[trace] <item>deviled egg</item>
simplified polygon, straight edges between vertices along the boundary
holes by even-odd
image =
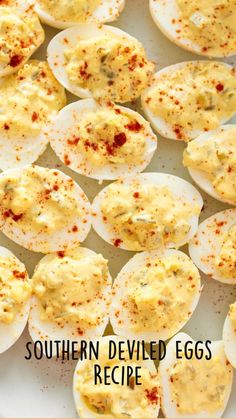
[[[108,314],[110,301],[111,279],[108,269],[108,261],[103,256],[83,247],[44,256],[40,261],[36,268],[32,278],[32,284],[33,294],[29,319],[29,331],[33,341],[42,340],[42,341],[55,339],[62,340],[80,341],[82,339],[88,339],[102,336],[108,321]]]
[[[224,57],[236,54],[236,31],[235,27],[236,13],[236,5],[234,0],[223,0],[219,1],[213,0],[193,0],[189,1],[183,0],[149,0],[150,4],[150,10],[154,21],[160,29],[168,38],[179,46],[192,52],[210,57]]]
[[[90,229],[90,204],[85,194],[79,186],[74,180],[58,170],[31,165],[20,168],[8,170],[0,174],[0,228],[4,234],[17,243],[26,248],[37,252],[48,253],[65,250],[71,248],[77,247],[86,237]]]
[[[135,173],[143,171],[150,161],[157,147],[157,138],[153,133],[148,122],[136,112],[130,109],[116,105],[110,102],[107,104],[100,104],[92,99],[84,99],[69,105],[62,110],[49,126],[47,135],[50,140],[50,144],[62,162],[78,173],[100,180],[107,179],[116,179],[124,173]]]
[[[0,247],[0,353],[2,353],[11,347],[21,335],[26,325],[30,308],[31,287],[27,272],[23,263],[10,251],[4,247]]]
[[[144,89],[148,86],[154,71],[154,64],[147,59],[145,50],[139,41],[125,32],[117,28],[109,26],[99,26],[95,24],[81,24],[65,30],[56,35],[49,44],[48,49],[48,62],[55,76],[64,87],[74,94],[82,98],[95,97],[93,98],[123,103],[137,99],[141,94]]]
[[[113,21],[117,19],[125,6],[125,0],[49,0],[30,0],[42,22],[56,28],[63,29],[81,23],[94,21],[93,22],[101,23]]]
[[[197,230],[199,214],[203,205],[203,201],[200,194],[191,184],[180,178],[169,174],[159,173],[146,173],[122,178],[106,187],[95,197],[92,208],[93,226],[96,232],[107,242],[123,249],[135,251],[149,250],[166,247],[171,248],[177,248],[184,245],[193,237]]]
[[[4,0],[0,2],[0,77],[10,74],[18,70],[30,57],[43,42],[44,40],[44,31],[37,15],[27,1],[23,0]]]
[[[0,168],[4,170],[33,163],[43,153],[47,146],[48,140],[44,133],[46,125],[66,103],[66,98],[64,89],[54,77],[47,63],[42,61],[32,60],[27,63],[16,73],[5,77],[0,80]]]
[[[117,335],[145,341],[164,340],[168,339],[178,332],[186,323],[190,318],[197,305],[200,296],[201,288],[201,280],[198,270],[187,255],[177,250],[170,249],[163,252],[157,251],[138,253],[126,264],[118,275],[113,285],[112,296],[112,302],[110,312],[110,320],[114,331]]]
[[[236,284],[236,209],[229,209],[218,213],[208,218],[200,224],[196,234],[189,244],[189,252],[193,261],[201,271],[213,278],[221,282],[229,284]]]
[[[196,139],[190,142],[184,152],[183,159],[183,164],[187,167],[192,178],[197,185],[214,198],[232,205],[236,205],[236,125],[225,125],[215,131],[203,134]]]
[[[188,141],[198,136],[206,131],[217,129],[222,124],[228,121],[236,112],[236,82],[235,69],[226,63],[214,61],[192,61],[175,64],[165,68],[156,73],[150,87],[144,90],[142,97],[142,104],[145,114],[153,126],[162,136],[170,139]]]
[[[160,404],[159,389],[159,383],[154,362],[148,358],[147,352],[144,359],[139,357],[136,350],[131,361],[128,351],[128,344],[126,340],[113,336],[106,336],[94,342],[94,346],[99,345],[99,355],[98,359],[86,360],[80,360],[77,365],[74,373],[73,390],[76,409],[80,418],[118,418],[154,419],[158,417]],[[104,382],[95,384],[95,364],[100,367],[102,372],[106,368],[108,372],[113,373],[113,379],[109,385],[105,385]],[[109,349],[110,341],[122,346],[122,361],[116,354],[113,358],[109,357]],[[139,384],[136,384],[136,378],[134,375],[138,368]],[[133,371],[133,376],[128,375],[128,368]]]
[[[230,305],[230,308],[223,327],[223,337],[224,347],[227,358],[233,367],[236,368],[236,302],[234,302],[234,303]]]
[[[166,418],[218,418],[222,416],[228,402],[231,391],[233,378],[233,370],[224,353],[224,346],[222,341],[214,341],[207,347],[206,343],[202,343],[198,350],[196,344],[192,338],[184,333],[179,333],[168,343],[166,355],[159,365],[159,375],[161,390],[161,406]]]

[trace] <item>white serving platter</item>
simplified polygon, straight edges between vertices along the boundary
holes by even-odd
[[[57,360],[26,361],[24,357],[26,353],[25,343],[30,340],[27,330],[12,348],[0,356],[0,417],[5,418],[77,418],[72,396],[72,376],[76,361],[64,362]],[[150,58],[156,62],[158,69],[182,61],[200,59],[195,55],[187,52],[171,43],[157,28],[151,18],[148,5],[148,0],[127,0],[126,8],[115,25],[136,37],[144,44]],[[191,319],[183,330],[197,340],[221,340],[223,323],[228,310],[228,305],[236,300],[236,287],[225,285],[202,276],[204,287],[199,304]],[[176,141],[160,139],[158,149],[151,163],[146,171],[168,172],[181,177],[191,182],[188,172],[182,165],[182,153],[185,145]],[[107,244],[92,231],[91,231],[84,245],[97,252],[101,252],[109,261],[110,272],[114,278],[133,253],[117,249]],[[100,186],[97,181],[76,174],[62,164],[57,158],[49,146],[46,151],[37,162],[39,165],[58,168],[75,179],[81,186],[91,200],[107,182]],[[25,264],[31,275],[35,265],[42,255],[25,250],[0,234],[0,245],[5,246],[15,253]],[[228,206],[220,203],[201,192],[205,203],[201,217],[201,221],[219,211],[224,209]],[[232,394],[227,408],[224,415],[225,418],[236,418],[236,377],[235,379]],[[45,59],[48,41],[58,32],[54,29],[46,27],[47,40],[34,57]],[[78,99],[68,94],[68,103]],[[236,59],[230,58],[228,62],[236,65]]]

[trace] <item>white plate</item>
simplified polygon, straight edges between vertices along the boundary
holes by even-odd
[[[26,354],[25,343],[30,340],[26,331],[21,339],[8,351],[0,356],[0,417],[17,418],[77,418],[72,397],[72,376],[76,361],[63,364],[59,361],[42,360],[38,361],[27,361],[23,359]],[[149,13],[148,0],[127,0],[126,7],[122,15],[115,25],[136,37],[144,44],[150,58],[157,62],[159,69],[178,62],[200,58],[185,51],[171,43],[157,28],[154,24]],[[195,340],[208,339],[216,340],[221,339],[224,319],[228,311],[228,305],[236,300],[236,287],[228,286],[203,277],[204,289],[198,306],[193,316],[183,331],[191,335]],[[161,140],[156,154],[146,171],[168,172],[181,177],[191,182],[188,172],[182,165],[182,155],[184,144],[169,140]],[[129,259],[133,253],[117,249],[107,244],[92,231],[83,245],[95,251],[100,252],[108,259],[111,273],[114,277]],[[76,174],[64,166],[57,158],[49,147],[37,163],[43,166],[56,167],[68,174],[78,182],[91,200],[107,182],[100,185],[95,181]],[[24,250],[0,234],[0,245],[7,247],[17,255],[26,265],[31,274],[36,263],[43,256]],[[201,221],[213,214],[228,207],[207,196],[201,192],[205,202],[205,208],[202,214]],[[224,417],[231,418],[236,418],[236,400],[234,396],[236,389],[236,379],[233,391]],[[39,58],[45,58],[47,42],[46,41],[35,56]],[[48,41],[58,32],[51,28],[46,28]],[[68,98],[72,101],[78,100],[69,93]],[[236,64],[236,59],[229,59],[228,62]]]

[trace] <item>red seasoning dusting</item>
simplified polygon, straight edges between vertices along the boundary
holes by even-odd
[[[13,55],[10,60],[9,65],[14,68],[20,65],[24,58],[22,55],[16,55],[18,54],[14,55]]]
[[[13,221],[17,222],[18,221],[23,217],[23,213],[19,214],[13,214],[15,213],[11,210],[8,210],[4,212],[3,215],[6,219],[7,218],[11,217]]]
[[[146,389],[145,391],[147,399],[152,403],[150,404],[157,404],[158,402],[158,388],[156,387],[154,387],[150,390]]]
[[[217,91],[218,91],[220,92],[224,90],[224,85],[220,83],[219,82],[216,86]]]
[[[133,121],[131,122],[124,127],[128,129],[129,129],[129,130],[134,132],[138,132],[144,127],[137,121]]]
[[[119,247],[121,245],[122,241],[121,239],[115,239],[114,242],[114,246]]]
[[[34,112],[32,114],[32,122],[35,122],[38,118],[38,113]]]
[[[13,270],[12,272],[15,278],[20,279],[25,279],[26,277],[26,272],[21,272],[17,270]]]
[[[121,133],[114,136],[114,144],[115,142],[114,146],[118,146],[119,147],[123,146],[126,142],[127,140],[126,135],[125,133]]]
[[[65,252],[63,251],[58,251],[57,253],[60,258],[64,258],[65,256]]]
[[[64,156],[64,161],[65,165],[70,165],[71,164],[71,160],[70,162],[68,155],[66,153]]]

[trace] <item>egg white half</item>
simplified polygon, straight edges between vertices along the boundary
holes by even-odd
[[[112,301],[110,309],[110,320],[114,331],[117,335],[126,337],[128,339],[133,339],[144,340],[148,342],[156,340],[167,340],[175,334],[186,324],[190,317],[184,321],[174,330],[163,329],[159,331],[151,332],[147,331],[147,329],[139,332],[132,332],[132,325],[130,319],[130,314],[126,307],[121,304],[127,291],[126,284],[131,274],[140,271],[148,265],[146,264],[157,258],[163,259],[172,255],[180,256],[184,258],[189,259],[187,255],[182,252],[177,250],[169,249],[162,252],[159,249],[151,252],[145,252],[139,253],[132,257],[122,269],[115,280],[113,286],[112,297]],[[188,312],[192,315],[199,301],[201,289],[201,284],[199,280],[198,286],[195,289],[195,295],[191,304],[188,308]]]
[[[226,54],[218,54],[214,52],[210,54],[207,50],[205,52],[202,47],[202,46],[191,40],[181,35],[181,33],[183,26],[181,23],[181,16],[179,12],[178,7],[175,0],[149,0],[150,13],[155,23],[165,36],[171,41],[177,45],[189,51],[199,55],[218,58],[224,57]],[[235,55],[233,53],[232,54],[228,54],[225,56]]]
[[[148,95],[156,84],[158,84],[159,78],[162,74],[170,74],[175,72],[180,69],[185,68],[186,64],[206,62],[207,61],[197,61],[193,62],[189,61],[186,61],[169,66],[162,69],[155,73],[151,84],[148,88],[144,90],[141,97],[142,103],[142,107],[146,117],[151,123],[154,129],[162,136],[169,139],[174,140],[181,141],[178,136],[174,131],[172,126],[164,121],[165,120],[155,115],[151,110],[148,103],[145,101]],[[190,131],[182,130],[187,134],[189,139],[193,139],[201,135],[204,132],[200,130],[192,130]],[[222,125],[228,121],[233,117],[234,113],[221,121]],[[222,63],[229,68],[234,68],[226,63]]]
[[[75,370],[73,380],[73,392],[74,400],[77,412],[80,418],[87,419],[91,419],[91,417],[96,418],[107,418],[111,419],[113,416],[110,415],[98,414],[91,410],[90,410],[88,406],[79,392],[76,388],[77,377],[85,363],[89,361],[84,360],[80,360],[77,364]],[[109,345],[109,340],[115,341],[118,346],[119,341],[120,343],[127,340],[117,336],[112,335],[103,337],[98,340],[93,340],[93,342],[99,341],[99,345],[105,344]],[[154,362],[150,359],[146,359],[144,360],[139,360],[140,365],[146,368],[153,374],[157,374],[156,368]],[[154,419],[158,417],[159,411],[159,405],[155,406],[153,404],[152,409],[153,413],[152,418]],[[147,352],[145,355],[147,356]],[[99,358],[98,361],[99,363]]]
[[[208,218],[200,224],[196,234],[189,244],[189,253],[193,261],[200,270],[214,279],[227,284],[236,284],[236,272],[234,278],[224,278],[216,268],[214,264],[215,259],[219,254],[221,250],[221,243],[223,235],[236,223],[236,209],[229,209],[220,212]]]
[[[220,201],[227,203],[231,205],[236,205],[236,202],[235,202],[225,199],[216,191],[211,182],[204,171],[198,169],[194,169],[189,167],[188,170],[190,175],[195,183],[203,190],[208,194],[214,198]],[[213,137],[217,136],[217,142],[224,144],[220,137],[222,132],[227,131],[236,126],[234,125],[230,124],[223,126],[222,126],[218,129],[213,131],[207,132],[198,137],[195,141],[198,141],[200,145],[201,144]]]
[[[173,399],[172,401],[170,382],[169,370],[174,364],[177,360],[176,355],[176,342],[180,341],[183,345],[189,341],[195,342],[191,337],[184,333],[178,333],[175,337],[171,339],[167,346],[167,350],[165,358],[160,362],[158,371],[159,375],[162,397],[162,410],[166,418],[183,418],[187,419],[208,418],[212,418],[212,415],[208,412],[200,412],[196,414],[180,414],[177,409],[177,408]],[[231,391],[233,378],[233,370],[231,370],[231,382],[227,390],[223,408],[213,414],[215,418],[221,417],[225,409],[229,399]],[[211,345],[212,356],[214,356],[221,352],[223,348],[223,341],[214,341]],[[226,363],[227,360],[223,351],[222,359],[222,363]],[[226,368],[230,368],[229,364]]]
[[[125,185],[132,185],[134,181],[144,185],[154,185],[158,187],[164,186],[168,187],[176,200],[184,200],[190,204],[197,205],[202,209],[203,203],[201,195],[190,183],[176,176],[163,173],[144,173],[142,174],[138,174],[134,176],[128,176],[119,180]],[[98,193],[93,202],[92,207],[92,224],[94,229],[100,237],[107,242],[114,245],[114,240],[118,237],[114,237],[114,233],[111,226],[106,222],[104,221],[101,207],[105,196],[109,186],[107,186]],[[198,227],[198,216],[194,215],[189,220],[190,229],[184,240],[178,243],[168,243],[169,248],[174,247],[172,248],[180,247],[189,242],[196,232]],[[122,249],[129,250],[122,241],[119,247]]]
[[[125,0],[102,0],[94,12],[89,18],[88,21],[93,22],[100,23],[111,22],[117,19],[119,15],[123,10],[125,5]],[[40,18],[41,21],[46,24],[55,28],[61,29],[65,29],[79,24],[79,22],[63,21],[58,20],[48,13],[40,6],[40,2],[36,0],[30,0],[30,3],[33,4],[36,12]]]
[[[66,325],[62,328],[53,322],[42,321],[40,317],[40,305],[37,297],[33,296],[31,300],[31,303],[29,319],[29,332],[31,337],[34,342],[38,340],[44,341],[51,340],[67,340],[80,342],[82,340],[90,340],[90,339],[102,336],[109,320],[108,310],[112,281],[110,274],[109,273],[107,286],[103,290],[104,299],[100,298],[98,303],[106,314],[101,322],[98,326],[88,329],[82,336],[78,335],[73,325]],[[65,256],[71,256],[75,257],[77,253],[81,257],[88,257],[96,255],[95,251],[82,247],[65,252]],[[36,267],[35,270],[36,272],[41,263],[45,264],[58,256],[55,254],[51,254],[43,257]]]
[[[128,39],[129,41],[137,43],[137,40],[126,32],[118,28],[107,25],[98,25],[91,23],[79,24],[75,26],[58,33],[51,41],[48,46],[47,53],[49,65],[54,75],[57,79],[68,91],[81,98],[90,98],[93,96],[90,90],[82,88],[70,81],[66,71],[67,62],[64,54],[67,50],[75,48],[79,41],[97,37],[107,34],[108,35],[114,35]]]
[[[91,225],[90,204],[88,199],[83,191],[76,182],[59,170],[46,168],[37,166],[44,176],[47,177],[47,172],[51,170],[57,173],[57,178],[66,181],[70,180],[73,185],[73,191],[71,191],[73,197],[77,200],[82,212],[82,216],[75,219],[72,218],[68,219],[68,224],[63,229],[53,232],[47,233],[41,231],[37,232],[30,230],[23,234],[19,224],[9,222],[8,218],[4,218],[2,213],[0,216],[0,228],[3,233],[12,240],[29,250],[45,253],[51,253],[57,251],[62,251],[71,248],[78,247],[81,242],[85,240],[90,230]],[[0,177],[6,178],[16,174],[20,174],[23,169],[27,168],[27,166],[19,168],[11,169],[1,173]],[[78,232],[73,232],[72,229],[75,224],[78,228]]]
[[[80,174],[99,180],[111,180],[116,179],[124,173],[137,173],[143,171],[150,162],[157,147],[157,140],[151,129],[147,130],[146,127],[144,134],[146,142],[146,150],[144,155],[142,164],[135,165],[135,160],[133,164],[120,164],[108,163],[104,166],[95,167],[92,163],[85,159],[86,155],[76,151],[76,148],[68,144],[67,139],[76,135],[77,129],[81,118],[83,118],[88,113],[106,109],[106,105],[101,105],[92,99],[84,99],[69,105],[62,109],[47,130],[47,136],[53,149],[62,162],[65,163],[65,154],[68,158],[68,167]],[[141,124],[146,126],[146,122],[141,115],[131,109],[116,105],[117,108],[131,116]]]

